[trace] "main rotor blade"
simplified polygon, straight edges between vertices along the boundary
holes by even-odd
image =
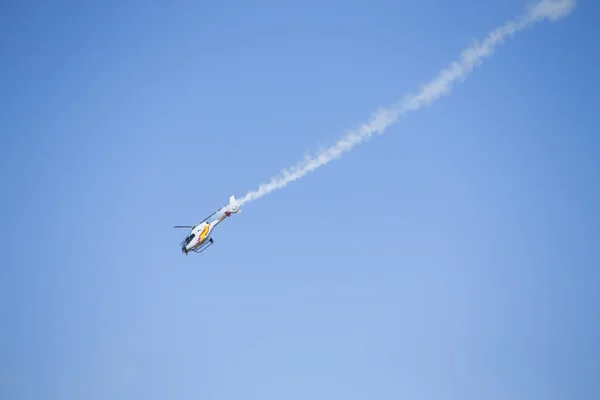
[[[211,214],[200,222],[201,223],[205,221],[214,215],[222,209],[224,207],[222,207],[220,208]]]
[[[225,207],[222,207],[220,208],[211,214],[200,222],[201,223],[205,221],[217,213]],[[174,226],[174,228],[190,228],[192,229],[196,227],[198,225],[193,225],[195,226]]]

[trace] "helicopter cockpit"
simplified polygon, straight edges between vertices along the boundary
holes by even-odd
[[[182,252],[186,253],[186,248],[189,243],[195,238],[195,234],[193,233],[190,235],[183,241],[182,246]]]

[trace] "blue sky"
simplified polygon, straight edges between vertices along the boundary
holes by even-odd
[[[171,227],[196,223],[235,196],[239,197],[301,159],[304,153],[332,143],[347,131],[368,120],[372,111],[397,101],[431,79],[469,44],[523,11],[526,1],[433,1],[268,2],[248,2],[12,2],[1,5],[2,134],[0,141],[2,236],[0,395],[3,399],[241,399],[506,399],[598,399],[598,296],[600,171],[597,107],[599,58],[595,51],[599,5],[581,1],[570,17],[555,23],[545,22],[518,34],[445,98],[395,124],[384,134],[287,187],[246,205],[243,213],[223,222],[214,232],[215,245],[199,256],[183,256],[178,245],[186,232]]]

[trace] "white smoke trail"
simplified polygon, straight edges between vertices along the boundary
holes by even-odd
[[[411,111],[416,111],[431,104],[442,96],[449,94],[454,84],[465,79],[484,59],[492,55],[495,50],[508,38],[518,32],[546,19],[555,21],[570,14],[576,4],[576,0],[542,0],[530,6],[525,14],[507,22],[502,26],[491,32],[487,36],[481,43],[475,43],[462,52],[459,61],[454,61],[439,73],[437,77],[422,87],[418,93],[406,96],[403,101],[389,108],[382,108],[373,114],[370,122],[361,126],[357,130],[350,132],[333,145],[313,156],[306,156],[304,160],[289,169],[282,171],[282,175],[271,179],[269,183],[261,184],[257,190],[248,192],[244,197],[239,200],[240,205],[259,198],[296,180],[339,157],[361,143],[371,138],[374,133],[381,134],[403,115]]]

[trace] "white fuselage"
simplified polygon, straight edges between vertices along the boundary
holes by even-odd
[[[193,238],[185,246],[185,252],[195,251],[197,249],[208,241],[213,230],[226,216],[222,216],[224,217],[211,222],[204,222],[194,228],[188,237]]]

